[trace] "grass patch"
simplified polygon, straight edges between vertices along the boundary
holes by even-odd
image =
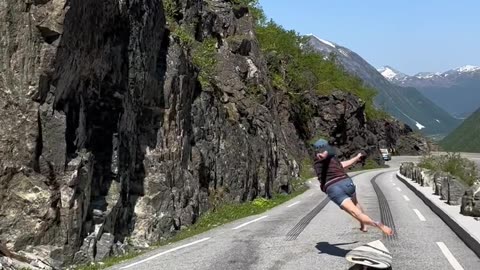
[[[378,169],[385,168],[389,168],[389,166],[387,165],[381,165],[379,164],[374,160],[370,158],[367,158],[365,161],[364,165],[360,167],[355,167],[349,170],[349,172],[353,172],[367,170]]]
[[[193,59],[193,63],[198,67],[200,71],[199,76],[199,80],[202,85],[202,87],[206,87],[213,78],[214,74],[216,70],[216,41],[213,37],[205,40],[201,43],[195,45],[192,52]]]
[[[106,268],[116,264],[118,264],[143,254],[148,251],[188,238],[202,233],[235,220],[254,215],[260,214],[289,200],[301,194],[308,189],[304,182],[309,178],[300,178],[292,181],[293,192],[285,195],[281,194],[274,195],[272,199],[267,199],[260,197],[252,201],[244,203],[229,203],[220,205],[216,207],[215,211],[210,211],[206,213],[199,218],[198,222],[187,228],[177,233],[176,235],[169,239],[163,240],[144,251],[133,252],[117,257],[111,257],[99,263],[76,267],[75,270],[97,270]]]
[[[433,172],[441,172],[439,171],[447,172],[454,176],[469,186],[473,186],[478,179],[479,179],[479,175],[476,164],[474,162],[462,157],[457,153],[448,153],[445,155],[437,156],[427,155],[423,156],[418,164],[419,167],[427,169]]]
[[[172,25],[171,28],[171,34],[175,40],[176,39],[177,39],[182,47],[188,50],[189,49],[194,45],[195,41],[192,34],[193,30],[192,29],[188,29],[184,26]]]
[[[300,167],[300,179],[305,180],[312,178],[316,176],[313,167],[313,163],[311,159],[310,158],[306,158],[301,162]]]

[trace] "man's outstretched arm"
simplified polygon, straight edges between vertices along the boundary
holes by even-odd
[[[363,155],[360,153],[358,153],[357,156],[349,160],[341,162],[343,168],[348,168],[356,163],[361,159]]]

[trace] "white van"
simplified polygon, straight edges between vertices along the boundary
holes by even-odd
[[[387,148],[380,148],[381,154],[382,154],[382,158],[386,161],[392,160],[391,159],[391,155],[388,150]]]

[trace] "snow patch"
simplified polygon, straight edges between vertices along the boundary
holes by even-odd
[[[383,76],[389,80],[391,80],[398,74],[393,71],[393,70],[389,68],[386,68],[381,72],[382,76]]]
[[[424,126],[417,121],[416,120],[416,125],[419,130],[420,130],[426,127]]]
[[[336,48],[334,44],[326,40],[320,39],[319,38],[320,41],[334,48]]]
[[[431,74],[419,75],[415,76],[418,78],[421,79],[427,79],[432,78],[436,76],[435,74],[431,73]]]
[[[314,37],[323,43],[324,43],[334,48],[336,48],[336,47],[332,42],[322,39],[318,37],[313,34],[308,34],[308,36],[312,36]]]
[[[349,57],[348,53],[342,49],[338,49],[340,50],[338,51],[346,57]]]
[[[456,71],[461,72],[471,72],[475,71],[480,70],[480,67],[471,65],[466,65],[455,69]]]

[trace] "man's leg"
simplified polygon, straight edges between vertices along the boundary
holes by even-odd
[[[378,228],[384,233],[388,235],[392,235],[393,234],[393,230],[387,226],[378,222],[373,221],[370,217],[364,214],[353,202],[350,198],[344,200],[341,206],[344,210],[361,223],[367,225],[373,226]]]
[[[364,211],[361,205],[359,203],[356,195],[355,193],[352,197],[352,201],[356,207],[360,210],[361,213],[364,213]],[[366,225],[364,223],[360,222],[360,229],[362,232],[366,232],[368,231]]]

